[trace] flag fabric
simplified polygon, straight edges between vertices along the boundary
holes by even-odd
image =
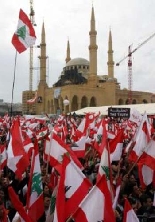
[[[7,164],[7,155],[6,144],[0,144],[0,170],[3,170],[4,166],[8,165]]]
[[[124,214],[123,218],[123,222],[139,222],[139,219],[138,219],[136,214],[132,208],[128,200],[126,199],[125,199]]]
[[[21,53],[25,51],[28,48],[34,45],[35,43],[36,38],[34,29],[32,24],[30,20],[23,10],[21,8],[19,14],[19,19],[17,29],[12,38],[12,43],[18,52]]]
[[[45,155],[49,156],[50,165],[53,167],[60,165],[62,163],[63,157],[64,154],[67,153],[72,156],[72,158],[80,168],[83,168],[82,164],[80,162],[73,152],[68,145],[63,142],[65,141],[62,141],[60,137],[53,132],[50,139],[50,148],[49,146],[45,147]]]
[[[21,179],[24,172],[29,165],[29,161],[28,156],[24,149],[24,146],[22,140],[21,131],[18,119],[16,121],[15,119],[12,125],[10,139],[7,150],[8,159],[7,160],[7,166],[15,173],[17,177]]]
[[[94,148],[98,151],[101,156],[103,151],[103,145],[102,147],[103,143],[102,145],[103,140],[104,140],[106,144],[107,137],[107,133],[105,124],[105,120],[103,118],[102,120],[99,127],[97,132],[95,136],[94,137],[95,141],[94,142]]]
[[[32,222],[36,222],[43,214],[44,213],[43,194],[43,189],[41,173],[39,155],[38,147],[38,143],[36,140],[35,143],[34,147],[35,147],[34,153],[32,157],[32,163],[31,168],[29,185],[28,190],[27,207],[28,205],[28,214],[32,221]]]
[[[109,142],[110,156],[111,163],[113,161],[119,161],[121,158],[123,147],[123,138],[124,140],[123,130],[121,130],[117,133],[116,137]]]
[[[152,183],[154,176],[154,171],[148,166],[144,164],[138,163],[138,172],[141,186],[143,187],[141,188],[147,188],[145,187]]]
[[[96,221],[100,222],[104,221],[105,222],[114,222],[116,221],[112,207],[111,195],[108,189],[105,176],[103,175],[101,179],[99,181],[90,191],[83,200],[79,206],[77,210],[73,216],[72,217],[76,220],[74,221],[83,222],[92,222]]]
[[[53,221],[54,217],[54,213],[56,200],[57,194],[58,186],[56,186],[53,191],[51,197],[50,204],[47,214],[46,218],[46,222],[50,222]]]
[[[75,154],[78,158],[83,158],[85,156],[85,152],[86,140],[86,136],[82,136],[80,139],[71,145],[71,148]]]
[[[80,168],[76,165],[72,159],[70,159],[66,154],[64,157],[62,169],[63,169],[63,173],[65,173],[65,179],[64,183],[65,195],[66,202],[65,203],[65,215],[66,219],[70,217],[76,210],[81,201],[82,201],[91,188],[92,186],[92,184],[90,182],[82,172]]]
[[[37,92],[36,92],[33,98],[28,100],[27,101],[28,104],[32,104],[36,102],[37,98]]]
[[[133,139],[133,141],[135,144],[133,148],[129,154],[129,160],[133,161],[133,162],[137,161],[140,156],[141,156],[145,149],[147,145],[150,140],[150,134],[151,136],[150,127],[148,120],[146,112],[145,112],[143,116],[142,120]]]
[[[25,220],[23,221],[30,222],[31,222],[31,220],[27,214],[24,208],[22,203],[20,201],[18,196],[15,192],[13,188],[10,186],[9,185],[8,190],[9,195],[11,202],[12,202],[14,207],[22,218],[23,219]]]
[[[102,138],[101,144],[101,148],[99,149],[103,150],[102,153],[100,162],[97,176],[97,181],[99,181],[103,174],[104,175],[105,175],[107,182],[108,187],[110,192],[111,192],[112,198],[113,200],[113,195],[112,178],[111,169],[110,158],[110,154],[108,145],[107,140],[107,134],[105,131],[105,135]]]
[[[147,145],[142,155],[141,156],[140,161],[139,159],[139,163],[144,164],[151,168],[153,170],[155,170],[155,142],[152,138]]]

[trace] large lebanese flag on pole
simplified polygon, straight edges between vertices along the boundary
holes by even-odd
[[[112,204],[111,197],[110,193],[108,189],[105,176],[103,175],[101,179],[99,181],[90,191],[83,200],[79,206],[79,207],[73,216],[74,220],[78,222],[93,222],[97,221],[100,222],[102,221],[107,222],[113,222],[117,221],[115,219],[114,212],[112,208]]]
[[[22,9],[20,9],[19,15],[19,19],[17,29],[12,38],[12,43],[18,52],[21,53],[25,51],[28,48],[34,45],[35,43],[36,38],[34,29],[32,24],[30,20],[26,14],[24,13]]]
[[[15,173],[17,177],[21,179],[24,172],[29,165],[29,161],[28,156],[24,149],[24,144],[23,146],[21,131],[19,123],[19,122],[18,118],[17,120],[14,120],[11,130],[10,139],[7,150],[8,159],[7,160],[7,164],[8,168],[9,168]]]
[[[126,198],[125,201],[124,212],[123,221],[124,222],[139,222],[139,220],[136,215],[129,202]]]
[[[29,185],[28,190],[27,206],[28,210],[28,214],[32,221],[32,222],[36,222],[43,214],[44,210],[43,195],[43,189],[41,173],[40,164],[39,154],[38,147],[38,143],[36,139],[35,143],[35,147],[34,153],[32,157],[32,163],[31,168]]]

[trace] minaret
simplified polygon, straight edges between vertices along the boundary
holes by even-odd
[[[46,53],[46,49],[45,32],[44,23],[43,21],[41,37],[40,52],[40,56],[38,57],[40,60],[40,79],[38,87],[38,91],[37,108],[36,106],[37,114],[39,114],[44,113],[46,109],[45,106],[46,108],[46,96],[45,91],[48,87],[48,86],[46,82],[46,62],[47,58]]]
[[[88,81],[95,86],[97,83],[97,51],[98,47],[96,43],[97,30],[96,32],[95,27],[95,22],[94,7],[92,7],[91,17],[90,26],[90,30],[89,34],[90,38],[89,53],[89,63],[90,61],[89,68],[89,74]]]
[[[66,60],[65,60],[67,64],[71,59],[70,56],[70,44],[68,39],[67,44],[67,49],[66,56]]]
[[[114,78],[114,66],[113,55],[112,42],[112,38],[111,29],[109,32],[108,50],[108,63],[107,61],[108,69],[108,77],[110,78]]]
[[[40,83],[46,83],[46,62],[47,58],[46,53],[46,47],[45,36],[45,32],[44,21],[42,27],[41,40],[40,49],[41,53],[39,57],[38,57],[40,60]]]

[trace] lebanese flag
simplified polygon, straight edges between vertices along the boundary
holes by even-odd
[[[36,102],[37,96],[37,92],[36,92],[33,98],[28,100],[27,101],[28,104],[32,104]]]
[[[105,120],[103,118],[102,120],[99,127],[97,132],[94,138],[94,147],[98,152],[101,156],[102,155],[103,149],[104,148],[102,142],[103,144],[103,140],[106,141],[107,139],[107,133],[105,124]]]
[[[103,175],[101,179],[99,181],[90,191],[82,201],[79,206],[77,210],[73,215],[72,217],[76,220],[74,221],[87,222],[92,222],[96,221],[101,222],[101,221],[108,222],[114,222],[116,221],[112,207],[111,195],[108,189],[105,176]]]
[[[7,165],[7,157],[6,144],[0,144],[0,158],[1,156],[0,163],[0,169],[1,171],[4,167],[5,166]]]
[[[92,184],[90,182],[82,172],[80,168],[76,165],[72,159],[71,159],[66,155],[65,155],[63,160],[63,164],[62,166],[63,172],[61,173],[65,173],[65,179],[64,183],[65,195],[66,202],[65,203],[65,215],[66,219],[74,213],[78,207],[78,206],[87,194],[91,188],[92,186]]]
[[[90,113],[86,113],[85,117],[84,117],[79,125],[76,130],[76,138],[80,138],[82,135],[86,135],[86,132],[91,124],[92,124],[95,119],[94,114]]]
[[[143,187],[141,188],[146,188],[146,186],[147,186],[153,182],[154,177],[154,173],[155,171],[154,171],[148,166],[144,164],[138,163],[138,172],[141,186]]]
[[[33,147],[34,149],[34,145],[31,140],[28,136],[26,136],[23,142],[25,152],[27,153],[29,158],[31,158],[32,152]]]
[[[61,164],[63,159],[63,155],[66,153],[68,153],[80,168],[83,168],[82,165],[73,152],[70,148],[70,147],[65,144],[58,135],[57,135],[53,132],[52,136],[51,134],[50,143],[50,148],[49,146],[45,147],[45,153],[48,157],[49,156],[50,165],[54,167]]]
[[[7,164],[8,168],[9,168],[21,179],[24,172],[29,165],[29,159],[27,154],[24,149],[24,146],[22,140],[22,136],[21,130],[20,128],[18,119],[16,120],[14,120],[10,133],[11,133],[10,138],[10,139],[7,150],[8,159],[7,160]]]
[[[129,154],[129,160],[134,162],[138,160],[137,159],[141,156],[145,149],[147,145],[150,140],[151,136],[150,126],[148,121],[146,111],[143,116],[143,118],[139,127],[137,130],[137,131],[133,139],[134,144],[135,143],[133,148]]]
[[[98,181],[103,177],[101,176],[105,175],[107,182],[108,187],[110,192],[111,192],[112,196],[112,200],[113,199],[113,195],[112,180],[111,167],[110,160],[110,156],[107,140],[107,135],[103,136],[101,144],[101,148],[103,151],[101,156],[101,160],[99,166],[97,178],[97,182]]]
[[[22,9],[20,9],[19,15],[19,19],[17,29],[12,38],[12,43],[18,52],[20,53],[24,52],[27,48],[32,47],[35,43],[36,38],[34,29],[32,24],[30,20],[26,14],[24,13]]]
[[[144,151],[139,161],[139,163],[144,164],[151,168],[153,170],[155,170],[155,141],[152,139],[151,139]]]
[[[80,139],[73,144],[72,143],[71,148],[75,154],[78,158],[83,158],[85,156],[85,152],[86,140],[86,136],[82,136]]]
[[[132,208],[128,200],[126,199],[125,199],[124,214],[123,218],[123,222],[139,222],[139,219],[138,219],[136,214]]]
[[[123,146],[123,138],[124,140],[123,130],[120,130],[114,139],[112,139],[109,143],[110,154],[110,158],[111,162],[114,161],[119,161],[121,158]]]
[[[8,188],[8,192],[10,199],[13,204],[14,207],[19,214],[22,218],[23,219],[25,220],[23,221],[30,222],[31,222],[31,220],[27,214],[22,203],[22,201],[21,203],[18,196],[15,192],[14,190],[10,185]]]
[[[35,222],[43,215],[44,211],[43,192],[42,178],[41,174],[40,163],[38,147],[38,143],[36,140],[35,142],[34,149],[35,147],[34,153],[32,157],[32,162],[31,166],[30,179],[29,183],[27,196],[28,196],[27,200],[28,216],[31,218],[32,222]]]

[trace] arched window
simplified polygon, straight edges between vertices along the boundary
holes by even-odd
[[[95,97],[91,97],[90,102],[90,107],[96,107],[96,98]]]
[[[75,95],[74,95],[71,102],[71,111],[75,111],[78,110],[78,97]]]
[[[146,99],[143,99],[143,103],[145,104],[148,103]]]
[[[83,96],[81,100],[81,108],[84,108],[88,106],[88,100],[86,96]]]
[[[133,99],[132,104],[137,104],[137,103],[136,99]]]

